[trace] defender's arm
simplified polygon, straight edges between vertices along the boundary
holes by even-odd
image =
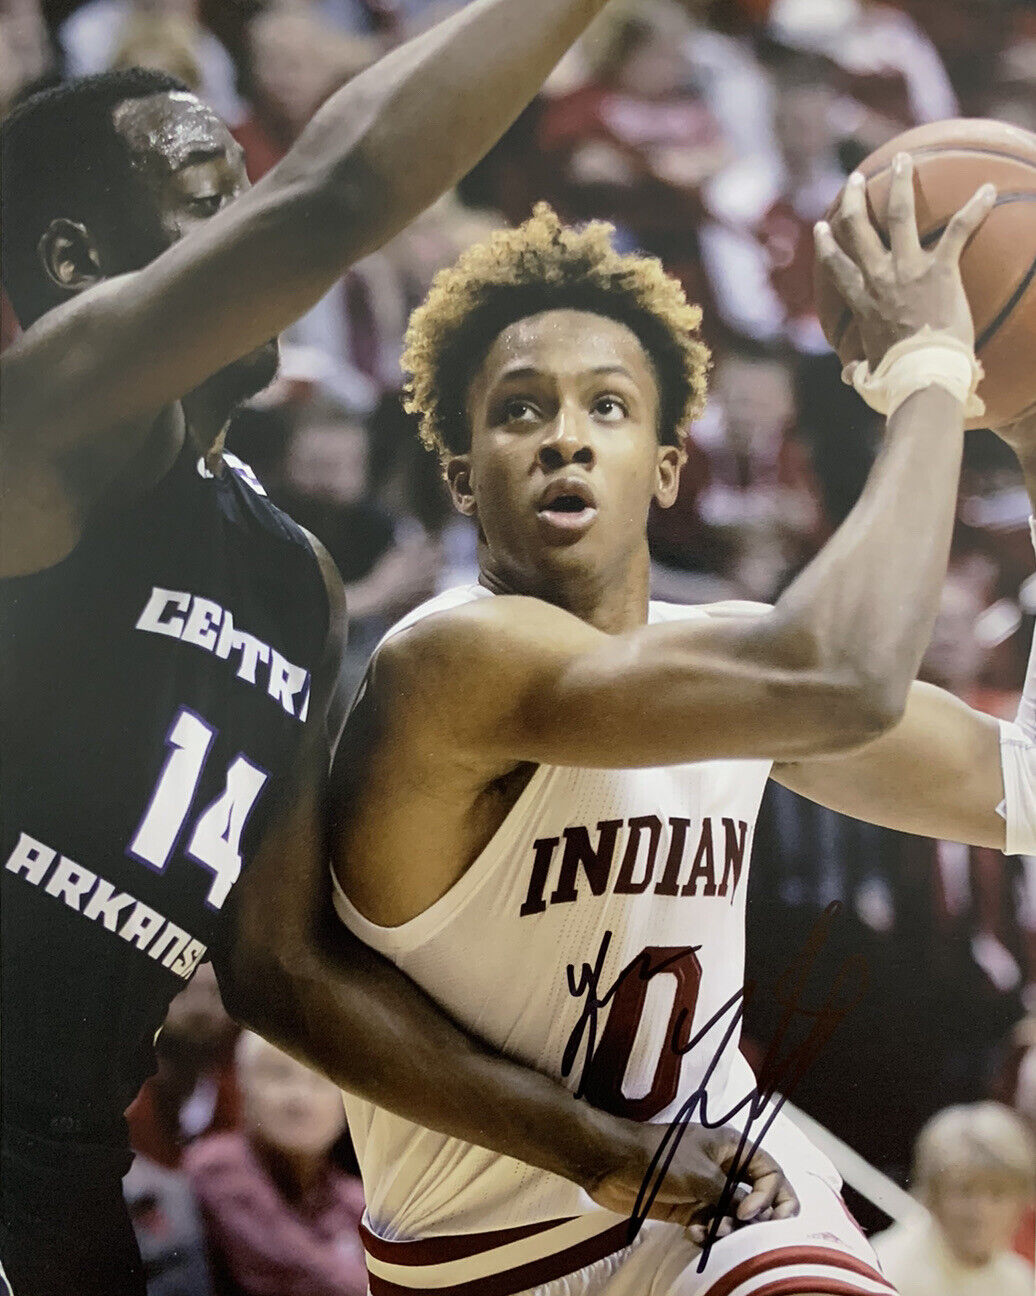
[[[205,378],[280,332],[318,299],[349,264],[384,243],[467,171],[510,124],[569,45],[603,7],[605,0],[474,0],[461,11],[381,60],[330,98],[283,161],[261,182],[143,269],[100,284],[45,317],[0,360],[3,395],[2,437],[57,451],[117,425],[146,417],[198,386]]]

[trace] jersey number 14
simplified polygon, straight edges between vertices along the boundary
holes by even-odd
[[[187,821],[216,731],[188,707],[181,707],[166,736],[167,758],[149,803],[126,853],[157,871],[163,871]],[[215,875],[206,899],[209,907],[220,909],[240,874],[242,862],[240,847],[241,835],[269,774],[240,753],[228,766],[224,791],[196,817],[184,853]]]

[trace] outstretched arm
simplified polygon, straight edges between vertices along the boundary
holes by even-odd
[[[3,437],[59,449],[151,414],[198,386],[205,378],[277,334],[319,299],[346,267],[390,238],[471,167],[527,104],[560,56],[604,6],[605,0],[473,0],[463,10],[384,58],[330,98],[283,161],[255,186],[140,271],[101,283],[43,318],[2,358]]]

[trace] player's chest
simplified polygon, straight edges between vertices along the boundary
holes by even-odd
[[[496,840],[510,863],[510,906],[522,920],[534,925],[573,907],[629,911],[631,906],[670,911],[682,922],[691,908],[710,912],[713,902],[729,904],[745,890],[754,825],[769,766],[761,762],[713,762],[653,770],[549,770],[534,778]]]
[[[65,860],[69,880],[58,897],[82,914],[92,899],[110,907],[139,902],[209,945],[234,886],[281,804],[295,767],[310,706],[320,609],[293,608],[290,592],[243,572],[184,563],[134,572],[116,584],[95,583],[71,590],[65,600],[50,599],[21,621],[15,687],[4,692],[12,752],[8,785],[19,828]],[[310,616],[309,640],[298,623]],[[84,891],[95,874],[99,884]]]

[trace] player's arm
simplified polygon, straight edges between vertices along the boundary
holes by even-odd
[[[560,56],[603,6],[606,0],[473,0],[459,12],[392,53],[330,97],[281,163],[251,189],[140,271],[101,283],[41,319],[0,361],[3,396],[3,436],[58,450],[157,411],[199,385],[208,376],[280,332],[321,297],[348,265],[385,242],[467,172],[527,104]]]
[[[329,863],[327,797],[329,755],[341,726],[344,699],[337,677],[346,624],[341,580],[328,554],[315,542],[331,601],[331,634],[295,785],[281,818],[235,886],[226,915],[229,934],[213,958],[225,1004],[234,1017],[348,1090],[419,1124],[537,1166],[577,1182],[609,1209],[631,1212],[666,1129],[611,1117],[578,1100],[558,1082],[504,1057],[464,1032],[406,975],[351,934],[332,913]],[[650,1214],[687,1224],[703,1205],[720,1200],[739,1139],[730,1131],[689,1125],[661,1185]],[[797,1202],[774,1161],[760,1150],[738,1176],[750,1189],[737,1211],[745,1221],[761,1210],[779,1217],[796,1213]]]
[[[943,690],[919,682],[913,686],[902,722],[881,738],[852,755],[779,765],[772,775],[785,786],[830,808],[884,826],[928,836],[1001,849],[1017,845],[999,808],[1006,798],[1012,829],[1018,821],[1020,837],[1026,816],[1020,812],[1027,790],[1036,787],[1036,763],[1032,741],[1036,740],[1036,648],[1034,644],[1017,724],[1006,729],[993,717],[976,710]],[[1036,411],[1000,433],[1017,452],[1031,499],[1036,501]]]
[[[1000,724],[995,718],[974,709],[946,691],[924,683],[913,684],[903,718],[892,730],[858,751],[843,756],[776,765],[771,777],[790,789],[833,810],[886,827],[934,838],[1005,849],[1005,822],[996,809],[1004,799]]]

